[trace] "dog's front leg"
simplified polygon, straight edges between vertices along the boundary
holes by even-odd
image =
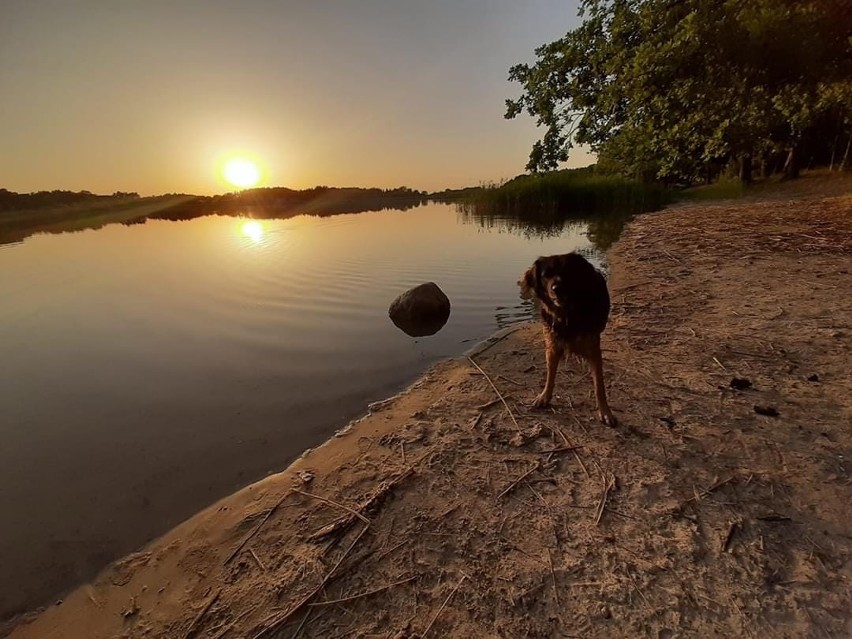
[[[549,334],[546,337],[546,352],[547,372],[545,386],[543,390],[535,400],[533,406],[537,408],[549,407],[553,392],[559,363],[564,355],[564,351]]]

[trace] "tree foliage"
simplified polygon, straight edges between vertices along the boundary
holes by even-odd
[[[556,168],[574,144],[586,144],[599,154],[601,164],[631,175],[693,182],[737,159],[749,172],[754,159],[770,164],[787,157],[789,171],[795,171],[803,151],[826,160],[852,133],[852,0],[582,0],[580,26],[556,41],[537,48],[535,63],[514,65],[509,77],[523,86],[520,98],[507,101],[507,119],[527,112],[545,131],[532,150],[527,168],[533,172]]]

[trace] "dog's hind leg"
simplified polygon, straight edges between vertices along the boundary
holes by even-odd
[[[559,362],[564,357],[564,350],[551,336],[546,334],[546,352],[547,372],[545,386],[543,390],[535,400],[533,406],[537,408],[549,407],[555,384]]]
[[[593,381],[598,410],[598,414],[600,421],[609,426],[613,427],[617,425],[617,421],[608,404],[604,379],[602,356],[599,335],[594,340],[589,346],[588,352],[583,354],[589,364]]]

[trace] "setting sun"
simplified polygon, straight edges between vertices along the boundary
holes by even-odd
[[[260,181],[260,171],[256,163],[244,158],[235,158],[226,162],[223,168],[223,176],[228,183],[238,188],[249,188],[254,186]]]

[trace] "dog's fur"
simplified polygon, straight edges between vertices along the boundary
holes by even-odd
[[[605,278],[583,257],[576,253],[538,258],[519,280],[524,298],[536,297],[543,322],[546,350],[547,372],[545,387],[533,405],[540,408],[550,405],[559,363],[567,352],[581,358],[590,365],[600,421],[610,426],[616,426],[616,420],[608,405],[604,381],[600,337],[607,323],[610,309],[610,300]]]

